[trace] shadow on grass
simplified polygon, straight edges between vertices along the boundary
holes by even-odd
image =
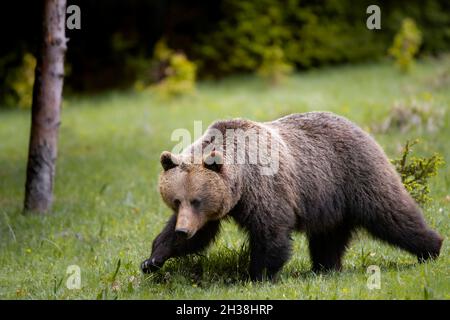
[[[207,255],[192,255],[185,257],[177,258],[173,258],[167,261],[163,268],[156,272],[149,275],[145,275],[145,280],[151,283],[160,284],[166,284],[176,279],[185,279],[196,284],[219,283],[225,285],[229,285],[249,281],[248,267],[249,263],[249,251],[248,246],[243,245],[237,250],[232,249],[222,246],[219,250],[215,250]]]
[[[207,255],[193,255],[181,258],[173,258],[166,262],[165,266],[157,272],[143,277],[148,284],[169,284],[175,282],[185,282],[197,286],[207,286],[211,284],[231,285],[242,284],[251,280],[248,273],[249,259],[249,250],[247,246],[243,246],[238,250],[230,249],[226,247],[222,247]],[[368,265],[364,264],[344,267],[342,271],[338,272],[318,273],[310,270],[309,263],[301,263],[299,267],[289,266],[278,275],[276,282],[292,279],[306,280],[320,277],[331,278],[341,275],[351,275],[366,274]],[[417,267],[419,263],[411,263],[399,262],[392,260],[384,260],[375,264],[385,271],[406,271]]]

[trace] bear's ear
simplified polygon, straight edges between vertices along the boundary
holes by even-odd
[[[210,154],[204,157],[203,162],[203,166],[208,169],[219,173],[221,172],[223,165],[223,156],[221,152],[214,150],[210,153]]]
[[[175,155],[167,151],[163,151],[160,157],[160,162],[164,170],[165,171],[169,170],[179,165],[179,162]]]

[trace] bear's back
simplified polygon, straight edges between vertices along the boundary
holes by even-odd
[[[299,114],[292,114],[281,118],[271,122],[267,122],[266,125],[275,129],[290,148],[290,151],[297,157],[304,157],[309,155],[317,161],[323,161],[328,160],[335,163],[340,160],[346,162],[356,158],[359,162],[368,162],[383,166],[387,164],[387,159],[383,151],[376,141],[367,133],[354,123],[347,119],[330,112],[310,112]]]
[[[291,114],[270,122],[265,123],[268,125],[275,128],[281,132],[292,133],[300,130],[305,134],[311,137],[314,136],[332,136],[351,135],[353,138],[362,136],[363,138],[367,138],[368,136],[364,131],[355,124],[347,119],[330,112],[309,112],[305,113],[301,113]]]

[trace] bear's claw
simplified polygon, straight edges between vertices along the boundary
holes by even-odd
[[[148,259],[143,262],[142,261],[141,268],[142,272],[146,274],[157,271],[158,270],[162,267],[162,264],[155,261],[155,258],[151,259]]]

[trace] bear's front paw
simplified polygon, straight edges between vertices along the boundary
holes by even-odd
[[[161,263],[157,262],[155,258],[152,258],[148,259],[143,262],[142,261],[141,268],[142,272],[146,274],[157,271],[158,270],[162,267],[163,263]]]

